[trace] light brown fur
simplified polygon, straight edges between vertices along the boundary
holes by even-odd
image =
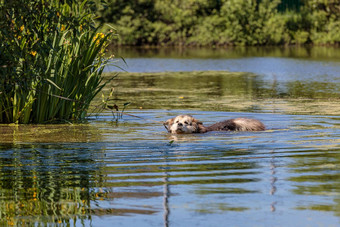
[[[245,118],[241,118],[231,119],[216,123],[210,126],[203,126],[202,122],[189,115],[180,115],[165,121],[164,125],[168,131],[173,134],[179,134],[200,133],[204,133],[210,131],[262,131],[266,129],[263,123],[257,120],[253,119]]]

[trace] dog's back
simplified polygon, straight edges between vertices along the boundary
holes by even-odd
[[[231,119],[216,123],[210,126],[204,128],[208,131],[264,131],[265,127],[263,123],[259,121],[254,119],[244,118],[238,118],[234,119]]]

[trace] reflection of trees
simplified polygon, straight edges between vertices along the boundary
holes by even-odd
[[[2,225],[23,225],[31,223],[40,223],[44,225],[48,223],[69,223],[73,220],[84,220],[89,218],[90,201],[91,195],[89,190],[96,172],[99,168],[94,161],[96,157],[101,154],[100,150],[94,154],[91,148],[82,147],[73,147],[69,144],[59,145],[14,145],[9,144],[1,146],[2,154],[0,158],[1,173],[0,192],[3,198],[0,203],[0,216]]]
[[[324,99],[335,98],[339,98],[340,88],[339,84],[335,83],[319,82],[293,81],[295,82],[290,82],[286,84],[287,90],[287,95],[292,98],[305,98],[316,99],[320,98]]]
[[[227,50],[223,48],[213,48],[209,47],[205,48],[185,48],[177,47],[147,48],[143,47],[129,46],[112,46],[109,50],[108,56],[113,54],[117,56],[123,56],[126,58],[143,58],[147,57],[160,58],[172,58],[177,59],[181,58],[192,59],[232,59],[246,57],[261,57],[265,56],[289,58],[310,58],[313,60],[335,60],[340,59],[340,52],[338,48],[332,48],[325,46],[286,46],[282,47],[264,46],[257,47],[251,46],[241,47],[243,46],[229,47]]]
[[[170,210],[169,206],[170,194],[170,189],[169,178],[170,174],[167,171],[168,167],[169,169],[168,162],[169,162],[167,154],[164,157],[164,176],[163,180],[164,184],[163,195],[163,202],[164,218],[163,216],[164,222],[164,226],[167,227],[169,226],[169,220]]]
[[[54,143],[59,142],[84,142],[99,141],[102,139],[101,135],[102,131],[99,131],[98,127],[92,126],[88,124],[76,124],[72,125],[56,124],[50,125],[2,125],[0,128],[0,133],[2,136],[0,139],[0,143],[30,142]]]
[[[271,209],[275,212],[277,177],[277,163],[275,151],[265,157],[266,169],[262,167],[263,162],[253,149],[232,149],[214,148],[199,142],[200,137],[192,144],[206,146],[192,152],[182,146],[167,146],[160,152],[159,147],[148,144],[143,146],[139,143],[120,145],[110,144],[112,153],[105,151],[105,143],[69,143],[55,144],[0,145],[1,152],[0,159],[0,224],[5,225],[47,225],[53,223],[71,224],[84,222],[99,216],[110,215],[151,215],[162,212],[165,227],[171,224],[171,208],[178,200],[170,200],[175,196],[174,192],[182,187],[186,190],[182,193],[195,193],[187,199],[192,201],[192,211],[202,213],[242,212],[252,209],[253,203],[245,203],[247,197],[255,197],[263,188],[263,180],[270,181],[264,191],[271,193]],[[294,170],[296,177],[289,179],[297,185],[294,193],[301,195],[322,195],[333,199],[333,204],[316,201],[312,204],[299,204],[298,209],[306,209],[332,211],[339,215],[340,201],[339,197],[338,148],[325,151],[306,150],[293,157],[294,163],[287,167]],[[263,179],[263,170],[266,171],[271,170],[270,175],[266,175],[268,179]],[[255,149],[262,150],[261,146]]]
[[[195,202],[196,207],[193,208],[195,212],[210,214],[208,213],[218,213],[230,211],[239,212],[245,211],[250,209],[249,207],[234,201],[236,197],[244,195],[247,196],[260,192],[247,184],[251,183],[255,183],[261,180],[255,177],[258,173],[258,167],[256,159],[253,159],[251,150],[227,150],[223,152],[221,151],[220,157],[217,157],[215,151],[210,150],[209,153],[215,153],[210,155],[207,152],[205,160],[209,160],[210,158],[219,160],[219,163],[212,163],[208,165],[200,164],[202,165],[197,165],[197,169],[192,168],[192,171],[198,171],[203,172],[196,177],[200,177],[199,187],[194,190],[195,194],[202,197],[211,198],[208,202],[203,203]],[[218,199],[214,199],[215,195]]]
[[[321,150],[304,150],[304,154],[293,156],[294,163],[289,166],[292,170],[298,176],[288,179],[293,182],[295,187],[293,193],[300,195],[311,196],[315,198],[312,203],[304,204],[299,204],[295,209],[302,209],[322,211],[332,211],[336,216],[340,216],[340,174],[339,169],[340,157],[339,155],[340,149],[336,148],[335,149]]]
[[[112,153],[106,151],[106,144],[100,143],[55,143],[16,145],[9,144],[0,146],[1,151],[0,160],[0,194],[3,198],[0,202],[0,224],[5,225],[47,225],[52,223],[70,224],[76,223],[80,225],[91,220],[95,217],[107,215],[111,216],[142,215],[151,215],[159,212],[163,213],[164,226],[168,226],[171,222],[170,203],[171,190],[177,186],[192,189],[195,194],[192,198],[203,197],[225,197],[225,201],[218,199],[201,203],[193,202],[195,211],[206,212],[244,211],[248,209],[247,205],[235,203],[229,195],[239,196],[252,194],[260,192],[248,185],[262,181],[256,177],[259,172],[258,160],[253,159],[253,150],[211,149],[201,149],[197,152],[177,152],[176,147],[168,146],[164,152],[160,152],[158,145],[149,153],[150,143],[138,149],[139,143],[114,145],[110,143]]]
[[[142,164],[139,169],[128,166],[134,162],[126,162],[119,160],[113,165],[107,166],[105,159],[106,154],[102,143],[66,143],[26,144],[16,145],[8,143],[0,145],[0,197],[0,226],[6,226],[10,225],[21,226],[60,224],[72,225],[77,223],[83,225],[91,220],[93,216],[116,215],[124,216],[134,214],[150,215],[159,212],[152,206],[141,207],[134,204],[123,205],[114,203],[111,207],[103,206],[106,201],[137,199],[142,201],[152,198],[161,198],[156,200],[160,204],[163,196],[164,221],[166,226],[168,225],[169,209],[168,200],[170,195],[166,160],[156,167],[152,165],[146,168]],[[149,172],[159,173],[158,178],[162,176],[163,180],[155,181],[146,176],[145,181],[141,182],[139,174]],[[150,190],[138,190],[139,186],[148,186],[164,186],[164,192],[158,192]],[[128,187],[130,190],[118,192],[114,190],[123,187]],[[123,168],[122,163],[126,164]]]
[[[320,104],[320,100],[328,101],[322,105],[336,105],[338,101],[339,89],[338,83],[328,82],[313,82],[301,81],[283,82],[274,78],[273,81],[265,80],[260,76],[249,73],[209,72],[176,72],[172,73],[144,73],[140,74],[136,73],[122,75],[112,83],[118,84],[116,96],[121,100],[133,100],[132,108],[169,109],[192,109],[240,111],[244,111],[251,112],[263,109],[268,109],[272,110],[278,108],[289,113],[304,113],[307,111],[314,113],[318,113],[313,104]],[[323,111],[329,112],[330,110],[323,108]]]
[[[181,108],[181,105],[185,105],[185,108],[198,107],[205,101],[217,100],[217,102],[231,96],[235,96],[249,100],[258,98],[272,91],[266,88],[264,82],[257,76],[251,74],[241,73],[215,72],[195,72],[193,73],[173,73],[169,74],[165,73],[147,74],[131,74],[122,76],[113,82],[119,84],[117,95],[122,100],[126,99],[129,100],[133,97],[138,97],[138,99],[134,98],[134,104],[136,108],[143,106],[147,108]],[[184,97],[180,101],[179,97]]]
[[[273,196],[275,195],[277,189],[276,186],[277,177],[276,176],[276,169],[275,156],[275,152],[273,151],[271,151],[271,155],[272,155],[270,162],[271,177],[270,182],[271,184],[270,195]],[[273,201],[271,205],[271,211],[274,212],[276,211],[276,206],[275,208],[276,202],[277,201]]]

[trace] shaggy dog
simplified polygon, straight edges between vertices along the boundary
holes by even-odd
[[[202,133],[213,131],[262,131],[266,129],[263,123],[257,120],[253,119],[245,118],[241,118],[231,119],[216,123],[210,126],[203,126],[202,122],[199,121],[193,117],[189,115],[180,115],[168,120],[164,124],[165,128],[167,129],[169,133],[176,134]]]

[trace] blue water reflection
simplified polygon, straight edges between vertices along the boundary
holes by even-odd
[[[61,137],[57,144],[47,135],[39,140],[32,134],[23,141],[12,143],[1,143],[1,190],[4,200],[0,203],[2,216],[10,218],[1,220],[3,224],[11,224],[22,225],[26,224],[45,225],[55,223],[80,226],[106,226],[114,223],[123,226],[129,226],[138,221],[140,226],[201,226],[219,226],[222,222],[231,225],[251,226],[261,222],[264,226],[283,225],[297,226],[313,225],[317,222],[326,225],[339,225],[339,165],[339,151],[340,131],[339,118],[332,116],[317,116],[199,111],[171,110],[129,111],[140,118],[127,115],[120,122],[112,124],[112,117],[109,112],[91,121],[87,130],[82,130],[83,136],[76,142],[69,143],[67,137]],[[161,124],[157,124],[153,120],[164,121],[170,117],[184,112],[192,114],[207,124],[224,119],[238,116],[245,117],[252,117],[262,120],[268,127],[268,131],[255,133],[244,132],[234,133],[211,132],[206,134],[173,136],[168,134]],[[14,131],[18,135],[23,132],[25,128]],[[100,141],[93,142],[99,138],[94,132],[101,135]]]
[[[232,226],[340,226],[340,145],[340,122],[338,100],[340,73],[340,62],[319,59],[294,58],[256,55],[256,57],[180,58],[135,58],[131,56],[127,58],[128,68],[123,64],[119,63],[130,72],[143,72],[223,70],[251,73],[238,74],[177,76],[165,74],[161,76],[140,74],[117,78],[117,100],[136,102],[121,120],[113,119],[111,111],[90,117],[85,124],[49,125],[0,125],[0,226]],[[177,114],[191,114],[208,125],[225,119],[237,117],[251,117],[263,121],[268,130],[261,132],[211,132],[204,134],[182,135],[169,135],[161,123]],[[179,86],[188,81],[196,81],[193,91]],[[118,68],[106,68],[110,71]]]
[[[230,59],[175,59],[139,58],[131,58],[125,59],[127,66],[123,61],[119,61],[118,65],[129,72],[153,72],[176,71],[225,71],[223,70],[234,72],[249,72],[265,76],[264,78],[269,80],[276,79],[279,81],[304,80],[315,81],[338,82],[340,81],[340,62],[334,62],[312,61],[284,58],[260,57],[256,57],[254,58]],[[107,67],[107,71],[118,70],[114,67]]]

